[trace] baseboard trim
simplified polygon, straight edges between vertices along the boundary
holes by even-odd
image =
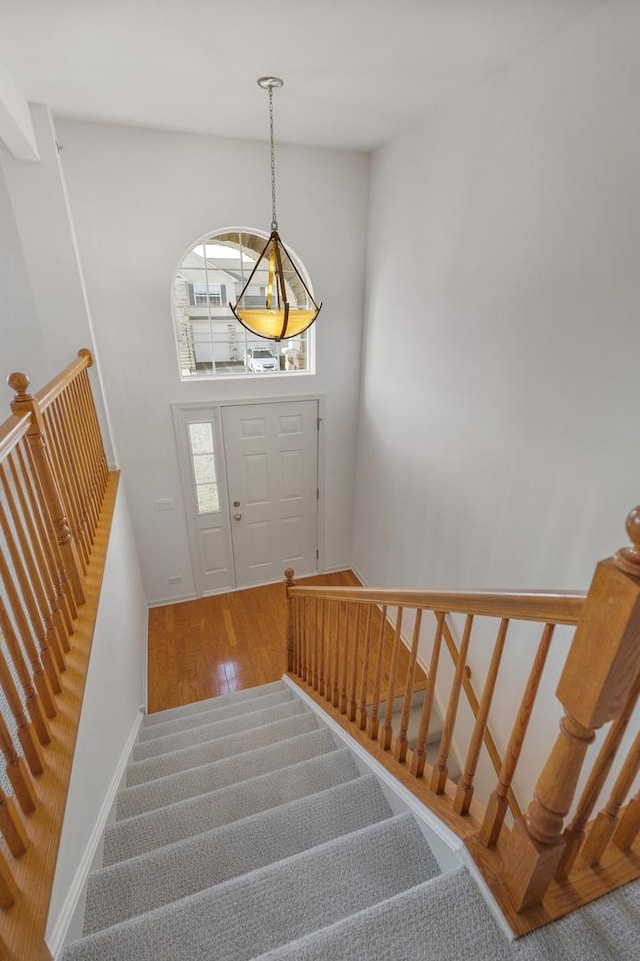
[[[69,928],[87,881],[92,863],[108,821],[109,816],[129,758],[144,716],[142,712],[138,712],[113,775],[95,824],[58,917],[46,938],[46,943],[53,958],[57,959],[64,948]]]

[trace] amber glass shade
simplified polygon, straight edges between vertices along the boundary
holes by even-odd
[[[322,305],[315,302],[304,280],[283,245],[276,230],[273,230],[254,267],[235,305],[230,305],[232,312],[240,323],[257,336],[277,341],[297,336],[309,327],[315,320]]]

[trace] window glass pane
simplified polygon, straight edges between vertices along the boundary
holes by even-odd
[[[313,368],[312,354],[314,327],[282,342],[258,339],[241,325],[230,310],[229,303],[236,303],[254,267],[259,264],[243,300],[244,308],[265,307],[269,273],[267,260],[259,257],[265,248],[266,238],[249,231],[230,230],[213,234],[193,245],[184,256],[174,277],[172,293],[175,335],[181,379],[221,377],[266,377],[294,372],[311,372]],[[291,259],[285,249],[281,255],[288,300],[294,309],[304,309],[307,296],[304,285],[293,268]],[[251,356],[251,349],[259,346],[265,348],[273,355],[274,360],[264,364]],[[209,451],[194,448],[193,453],[204,453]]]
[[[213,443],[212,427],[211,423],[191,423],[189,429],[192,454],[199,454],[212,453],[214,448]]]
[[[205,484],[216,483],[216,474],[213,454],[199,454],[193,456],[194,472],[196,484]]]
[[[219,497],[217,483],[199,485],[196,487],[198,503],[198,513],[204,513],[219,511]]]

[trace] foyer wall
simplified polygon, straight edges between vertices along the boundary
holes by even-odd
[[[354,563],[369,584],[424,588],[587,588],[595,562],[625,544],[625,514],[640,501],[640,450],[637,439],[640,272],[640,129],[635,121],[640,80],[640,11],[636,3],[608,4],[513,66],[374,153],[371,174],[368,278],[355,508]],[[554,659],[537,719],[555,737]],[[531,662],[518,650],[503,668],[512,688]],[[389,350],[389,318],[399,330],[397,353]],[[396,276],[405,276],[404,297],[398,300]],[[475,678],[484,655],[471,651]]]
[[[317,372],[314,376],[286,379],[182,383],[178,376],[170,303],[172,274],[189,244],[208,231],[233,226],[267,228],[270,221],[268,150],[265,144],[95,124],[56,119],[56,125],[99,354],[118,452],[128,493],[148,600],[152,602],[187,596],[194,591],[171,411],[172,402],[209,401],[322,393],[326,398],[324,493],[326,510],[324,565],[330,569],[351,563],[352,508],[364,285],[364,259],[369,157],[363,153],[278,146],[278,212],[283,236],[303,262],[324,305],[317,327]],[[173,496],[176,511],[157,513],[153,499]],[[170,587],[167,578],[180,572],[183,583]]]

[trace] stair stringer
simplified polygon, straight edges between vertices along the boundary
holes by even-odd
[[[510,941],[515,940],[515,935],[505,919],[497,902],[461,839],[440,820],[437,815],[424,805],[360,744],[290,678],[284,673],[282,680],[292,692],[304,702],[330,731],[335,739],[350,750],[360,774],[374,774],[394,814],[412,813],[435,857],[443,874],[462,866],[466,867],[505,937]]]

